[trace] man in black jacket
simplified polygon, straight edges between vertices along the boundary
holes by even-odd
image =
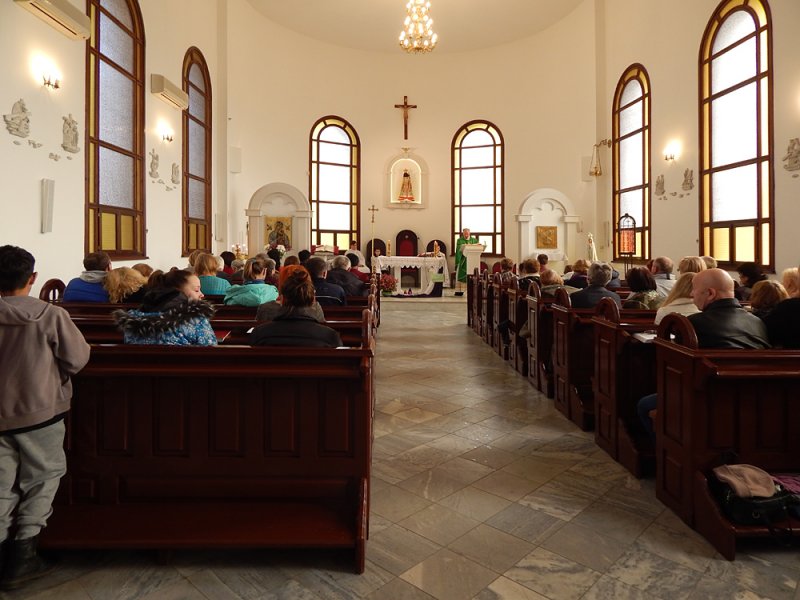
[[[738,301],[734,297],[734,282],[726,271],[715,268],[696,273],[692,281],[692,297],[694,304],[702,311],[688,317],[694,328],[698,339],[698,347],[707,349],[764,349],[770,347],[766,327],[760,319],[744,310]],[[657,407],[657,394],[651,394],[640,399],[637,406],[639,418],[649,435],[654,438],[653,423],[648,413]]]
[[[734,282],[726,271],[719,269],[709,269],[696,274],[692,282],[692,298],[694,303],[702,312],[690,316],[689,319],[695,330],[700,348],[726,348],[761,349],[770,347],[766,327],[761,319],[745,311],[734,296]]]
[[[369,290],[369,286],[360,280],[361,279],[350,271],[351,265],[350,259],[346,256],[339,255],[334,257],[331,264],[331,268],[327,273],[326,281],[341,286],[347,295],[352,296],[358,296],[367,295]]]
[[[612,276],[612,268],[606,263],[592,263],[588,269],[588,287],[572,294],[570,297],[572,308],[593,308],[605,297],[611,298],[621,308],[621,301],[619,295],[606,289],[606,284],[608,284]]]
[[[317,257],[310,257],[304,265],[311,276],[313,284],[315,289],[317,302],[323,306],[329,305],[338,306],[346,305],[346,294],[343,288],[339,285],[326,281],[327,269],[327,265],[324,259]]]

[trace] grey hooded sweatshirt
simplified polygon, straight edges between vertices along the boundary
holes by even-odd
[[[0,433],[21,429],[35,428],[68,411],[72,394],[70,376],[80,371],[89,359],[90,347],[65,310],[29,296],[9,296],[0,298],[0,397]]]

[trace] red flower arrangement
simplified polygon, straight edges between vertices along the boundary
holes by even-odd
[[[397,287],[397,279],[389,274],[387,273],[383,273],[380,278],[379,285],[379,289],[383,292],[392,292],[396,291]]]

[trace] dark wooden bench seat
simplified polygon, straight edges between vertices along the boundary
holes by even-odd
[[[638,478],[655,472],[655,458],[653,444],[638,421],[637,404],[639,399],[656,391],[655,346],[651,343],[645,343],[637,339],[634,335],[647,331],[655,331],[654,319],[648,317],[622,320],[619,310],[613,301],[604,299],[598,307],[597,315],[592,318],[594,333],[594,373],[593,386],[595,414],[595,443]]]
[[[656,344],[658,408],[655,422],[657,467],[656,496],[706,538],[725,558],[734,559],[736,539],[767,536],[767,527],[734,526],[723,517],[709,492],[706,480],[712,468],[724,462],[726,455],[735,455],[739,463],[752,464],[770,472],[798,472],[800,466],[800,350],[698,350],[696,337],[690,322],[682,315],[669,315],[660,323]]]
[[[595,413],[592,381],[595,370],[593,317],[598,310],[603,311],[606,304],[590,309],[571,309],[571,301],[565,289],[557,289],[555,301],[551,306],[553,317],[553,342],[551,355],[553,367],[554,391],[554,406],[584,431],[593,429]],[[619,313],[621,318],[627,321],[640,322],[645,327],[651,328],[656,311],[632,309],[622,309]]]
[[[67,421],[66,450],[69,470],[61,483],[51,519],[42,534],[41,545],[48,548],[143,548],[154,549],[201,548],[306,547],[347,548],[354,552],[355,572],[363,573],[368,525],[372,432],[374,339],[364,347],[344,349],[220,347],[211,348],[109,345],[93,345],[89,364],[73,379],[74,395]]]

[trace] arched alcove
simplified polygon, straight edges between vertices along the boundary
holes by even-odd
[[[261,187],[251,197],[246,213],[249,225],[248,242],[248,248],[251,255],[261,251],[266,243],[264,217],[292,217],[292,226],[291,245],[294,250],[311,248],[311,225],[312,211],[307,198],[302,192],[293,186],[283,183],[271,183]]]
[[[571,200],[558,190],[550,188],[542,188],[529,193],[523,202],[520,212],[515,218],[519,228],[519,261],[543,253],[548,254],[553,263],[564,263],[571,259],[579,258],[576,251],[577,229],[580,218],[574,214],[574,208]],[[536,228],[541,226],[548,227],[556,227],[557,248],[541,248],[537,247]]]

